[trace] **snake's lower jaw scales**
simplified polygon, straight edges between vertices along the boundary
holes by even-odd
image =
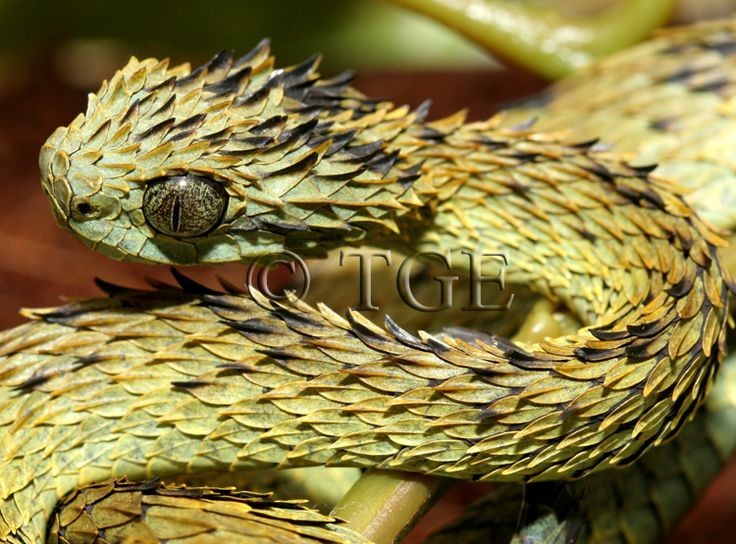
[[[648,168],[631,166],[620,156],[528,127],[505,128],[503,115],[481,123],[465,123],[463,115],[426,123],[424,108],[414,111],[367,98],[349,86],[349,77],[319,78],[316,59],[278,71],[265,43],[241,59],[224,52],[199,69],[134,59],[90,98],[87,112],[51,135],[41,153],[42,181],[58,218],[90,246],[119,259],[176,264],[235,261],[288,248],[315,254],[333,246],[363,243],[420,252],[452,249],[508,255],[508,281],[522,282],[567,304],[587,326],[574,334],[525,345],[478,333],[477,338],[416,336],[393,324],[380,328],[355,311],[342,318],[325,306],[312,307],[300,302],[261,304],[236,293],[112,289],[109,297],[38,312],[34,321],[0,334],[0,422],[6,435],[0,446],[0,537],[10,542],[42,540],[50,513],[60,498],[77,487],[123,477],[139,479],[205,470],[331,464],[427,472],[457,478],[521,481],[573,478],[634,461],[651,447],[673,437],[702,402],[724,352],[730,282],[720,259],[725,242],[684,199],[685,190]],[[733,85],[699,86],[684,69],[708,79],[717,59],[733,63],[734,29],[726,22],[665,36],[599,66],[599,72],[656,64],[656,77],[631,79],[639,93],[708,92],[725,101]],[[88,506],[131,499],[128,512],[139,522],[153,500],[141,487],[115,491],[112,484],[77,493],[65,521],[88,523]],[[255,515],[262,503],[244,494],[240,514]],[[552,103],[548,110],[562,120],[570,113]],[[677,58],[707,60],[683,67]]]

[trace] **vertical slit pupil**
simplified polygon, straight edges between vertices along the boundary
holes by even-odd
[[[179,195],[173,195],[172,218],[172,232],[179,232],[181,223],[181,204]]]
[[[188,238],[203,235],[219,225],[222,221],[228,202],[228,196],[222,185],[207,178],[187,174],[187,175],[166,177],[153,180],[147,185],[143,197],[142,210],[147,223],[158,233],[179,238]]]

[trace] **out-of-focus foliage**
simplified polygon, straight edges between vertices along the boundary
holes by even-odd
[[[220,0],[207,4],[194,0],[134,0],[102,3],[95,0],[67,0],[60,2],[37,0],[0,0],[0,88],[8,87],[33,55],[52,59],[59,73],[68,80],[85,87],[92,86],[130,56],[171,56],[175,60],[201,60],[224,48],[246,51],[265,36],[273,38],[273,49],[283,64],[298,62],[314,51],[324,52],[326,72],[350,66],[361,71],[385,68],[462,68],[486,66],[491,63],[486,54],[443,26],[397,6],[386,0]],[[736,0],[680,0],[676,20],[718,16],[736,8]],[[572,17],[605,8],[617,0],[507,0],[553,7]]]
[[[488,62],[482,53],[440,25],[378,0],[220,0],[210,3],[193,0],[133,0],[122,2],[101,2],[94,0],[66,0],[60,3],[37,0],[0,0],[0,51],[20,54],[57,47],[69,42],[103,43],[140,56],[173,56],[182,59],[199,58],[229,47],[244,52],[265,36],[273,38],[273,49],[283,62],[297,62],[313,51],[322,51],[328,68],[349,65],[359,67],[478,64]]]

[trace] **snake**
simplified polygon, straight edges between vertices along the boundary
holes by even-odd
[[[310,305],[291,295],[285,300],[201,286],[177,273],[181,288],[157,284],[149,291],[98,283],[108,296],[30,312],[31,321],[0,334],[0,399],[4,440],[0,444],[0,539],[5,542],[44,542],[57,502],[75,490],[76,515],[114,491],[109,479],[143,480],[204,471],[323,465],[385,468],[472,480],[525,483],[593,477],[632,463],[676,436],[703,403],[725,355],[732,281],[724,264],[727,231],[703,218],[684,177],[660,175],[653,165],[631,162],[631,156],[550,124],[508,123],[513,111],[479,122],[467,122],[463,113],[427,122],[428,105],[413,109],[365,96],[350,86],[351,74],[321,77],[316,56],[292,67],[278,68],[265,41],[243,57],[224,51],[199,68],[134,58],[88,99],[87,111],[53,133],[40,151],[41,180],[57,222],[88,246],[114,259],[179,266],[241,262],[282,252],[320,257],[337,248],[369,246],[402,254],[502,255],[507,282],[526,286],[568,308],[583,324],[576,332],[535,342],[512,341],[487,331],[451,328],[439,333],[411,332],[389,317],[379,326],[354,309],[341,316],[324,304]],[[721,98],[731,81],[709,81],[718,71],[713,62],[734,52],[734,27],[727,21],[664,35],[591,68],[604,72],[644,58],[661,69],[642,85],[645,89]],[[243,495],[238,500],[256,515],[268,499]],[[484,278],[471,259],[457,259],[471,276]],[[120,484],[138,497],[155,484]],[[177,493],[166,490],[149,504],[163,505]],[[137,535],[107,532],[111,540]],[[710,108],[724,115],[720,99]],[[713,187],[727,195],[722,181]]]

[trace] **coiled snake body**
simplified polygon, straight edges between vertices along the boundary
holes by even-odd
[[[41,151],[42,182],[59,222],[90,246],[114,258],[181,265],[238,261],[286,249],[317,256],[334,247],[363,244],[409,252],[459,250],[508,255],[507,280],[526,285],[570,307],[585,325],[576,334],[532,344],[516,343],[485,333],[411,334],[389,319],[382,329],[354,311],[342,318],[325,306],[312,307],[295,300],[285,304],[197,288],[138,291],[105,286],[110,296],[35,313],[36,320],[0,335],[0,399],[4,439],[0,444],[0,536],[7,542],[42,541],[48,517],[58,500],[77,486],[125,476],[136,479],[207,470],[325,464],[421,471],[455,478],[528,481],[574,478],[636,460],[644,451],[674,436],[703,400],[724,352],[730,282],[720,259],[725,240],[687,205],[682,188],[645,167],[628,165],[626,158],[557,133],[503,125],[503,117],[467,124],[461,115],[426,123],[424,107],[414,111],[367,98],[351,88],[347,77],[319,78],[314,58],[290,69],[276,69],[264,43],[243,58],[224,53],[197,70],[153,60],[132,61],[90,98],[87,112],[51,136]],[[680,40],[706,49],[692,32]],[[671,37],[659,40],[662,55],[669,45]]]

